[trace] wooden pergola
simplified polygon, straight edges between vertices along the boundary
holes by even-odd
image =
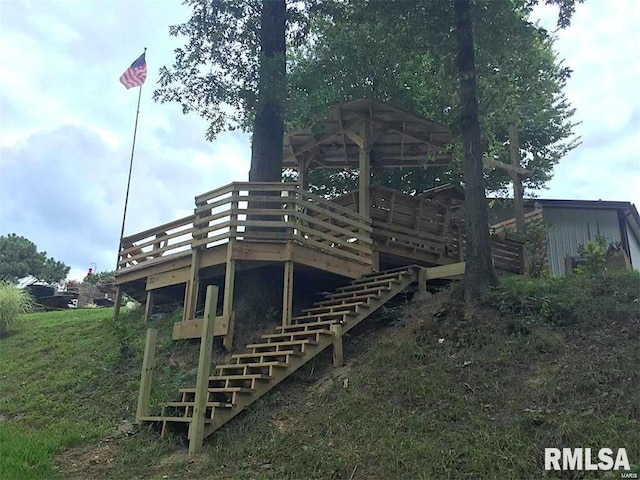
[[[298,170],[301,187],[307,189],[307,172],[312,169],[359,169],[359,214],[370,217],[370,182],[372,168],[384,168],[446,166],[451,163],[452,156],[448,148],[453,139],[453,133],[444,125],[371,98],[365,98],[340,105],[333,108],[315,130],[298,130],[287,133],[284,138],[283,167]]]

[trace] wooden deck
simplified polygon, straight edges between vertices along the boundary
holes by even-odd
[[[369,206],[370,218],[357,214],[359,197],[356,191],[329,201],[300,189],[297,184],[236,182],[195,197],[194,214],[124,238],[121,243],[116,282],[120,292],[135,290],[146,297],[147,319],[153,307],[153,294],[160,289],[180,285],[184,292],[184,321],[194,320],[198,304],[202,306],[203,292],[199,291],[204,279],[224,275],[224,285],[220,285],[223,298],[223,318],[231,326],[236,271],[277,264],[283,267],[283,324],[291,317],[294,270],[297,265],[355,280],[371,272],[410,265],[432,267],[459,263],[464,260],[465,236],[464,225],[455,213],[455,207],[429,198],[413,197],[386,187],[372,186]],[[494,263],[498,270],[519,273],[523,271],[522,243],[502,233],[491,240]]]
[[[122,239],[115,285],[122,285],[136,281],[144,281],[147,291],[188,281],[194,252],[199,251],[199,268],[223,266],[230,261],[283,262],[291,261],[355,279],[374,270],[413,264],[429,266],[446,265],[464,260],[465,233],[463,224],[452,212],[452,207],[428,198],[414,197],[386,187],[371,186],[370,219],[358,214],[358,192],[352,192],[329,201],[299,189],[296,184],[236,182],[195,197],[194,214]],[[500,234],[491,237],[494,263],[497,269],[522,274],[522,243],[510,235]]]

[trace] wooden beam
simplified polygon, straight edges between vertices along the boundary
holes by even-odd
[[[401,145],[404,145],[404,136],[408,137],[414,140],[436,148],[436,149],[441,150],[446,146],[446,143],[440,144],[434,143],[432,135],[426,136],[420,133],[406,130],[406,122],[398,123],[386,122],[378,118],[367,119],[363,116],[359,116],[360,119],[366,120],[378,126],[380,132],[394,131],[402,135]]]
[[[509,126],[510,156],[511,164],[514,170],[510,174],[513,182],[514,198],[514,206],[517,232],[523,234],[525,224],[524,215],[524,210],[523,189],[520,177],[516,172],[520,167],[520,156],[519,147],[518,128],[514,125]]]
[[[434,267],[421,267],[425,272],[425,281],[431,279],[444,278],[461,275],[465,274],[465,268],[466,262],[460,262],[456,263]]]
[[[183,312],[183,320],[194,318],[198,300],[200,279],[199,275],[200,265],[200,248],[198,247],[193,250],[192,254],[189,278],[189,280],[186,285],[186,289],[185,302]]]
[[[420,268],[418,272],[418,291],[421,295],[422,294],[426,293],[427,274],[426,269],[422,268]]]
[[[331,331],[333,334],[332,347],[333,345],[333,366],[337,368],[337,367],[341,367],[344,365],[343,346],[343,328],[342,324],[332,324],[331,327]]]
[[[174,323],[172,340],[201,338],[203,330],[203,319],[193,319]],[[214,336],[225,336],[229,334],[231,319],[223,315],[221,316],[216,316],[214,324]]]
[[[506,171],[510,173],[515,173],[523,177],[529,177],[533,175],[533,172],[522,167],[514,167],[513,165],[502,162],[485,156],[483,159],[483,165],[485,169],[499,168]]]
[[[203,445],[206,409],[208,397],[208,390],[210,371],[212,353],[214,330],[214,323],[215,317],[205,317],[203,324],[203,329],[199,355],[198,368],[195,392],[194,406],[192,420],[189,425],[189,457],[202,452]],[[213,296],[210,285],[207,290],[210,301]],[[217,287],[215,289],[217,293]]]
[[[146,335],[142,369],[137,408],[136,413],[136,422],[139,423],[141,418],[149,415],[149,401],[152,383],[152,378],[155,362],[155,356],[157,333],[157,329],[148,329]]]
[[[371,173],[370,156],[370,147],[365,140],[364,148],[359,148],[359,204],[358,213],[367,218],[370,218],[370,177]]]
[[[225,273],[224,295],[223,304],[223,316],[229,317],[231,314],[233,303],[234,290],[235,280],[235,260],[229,259],[226,264]]]
[[[235,313],[236,312],[232,311],[228,319],[227,324],[227,332],[224,336],[223,341],[223,346],[227,351],[231,351],[233,344],[233,338],[235,326]]]
[[[305,158],[301,158],[299,161],[300,166],[299,167],[299,175],[298,182],[302,190],[307,191],[308,189],[308,167],[311,161],[310,159]]]
[[[236,224],[238,217],[238,213],[233,213],[231,217],[230,238],[227,248],[227,253],[225,269],[225,278],[223,304],[223,316],[230,318],[232,312],[233,304],[235,280],[235,272],[236,262],[234,259],[234,251],[236,242],[235,237],[237,233],[237,228]],[[231,202],[231,208],[233,212],[238,211],[238,201]]]
[[[293,295],[294,275],[294,262],[290,261],[286,261],[284,264],[283,299],[282,312],[282,326],[290,325],[292,316]]]
[[[151,318],[152,312],[154,305],[153,291],[148,289],[147,293],[145,306],[145,310],[143,320],[143,324],[147,324]]]
[[[151,275],[147,278],[146,287],[147,291],[161,288],[182,283],[188,282],[190,277],[190,266]]]
[[[123,291],[121,286],[117,286],[116,289],[116,293],[114,303],[114,317],[116,317],[117,318],[120,314],[121,305],[122,301]]]

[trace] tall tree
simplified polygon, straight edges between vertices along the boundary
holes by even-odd
[[[13,233],[6,236],[0,236],[0,280],[7,280],[14,283],[20,279],[30,275],[41,281],[49,283],[55,283],[65,279],[70,269],[67,265],[48,256],[46,252],[38,252],[36,245],[26,238]]]
[[[482,143],[478,112],[478,107],[472,17],[470,0],[454,0],[454,24],[457,48],[457,63],[459,75],[460,95],[460,128],[462,140],[463,164],[465,191],[466,266],[464,278],[464,292],[465,300],[470,303],[478,299],[489,287],[497,285],[498,281],[492,260],[488,226],[488,213],[484,179],[483,164],[484,149]]]
[[[282,175],[282,160],[284,125],[283,111],[286,98],[286,7],[285,0],[263,0],[260,19],[259,40],[260,48],[258,90],[257,103],[253,128],[251,167],[249,175],[249,181],[281,181]]]
[[[285,101],[287,96],[286,59],[287,23],[296,28],[296,34],[304,35],[304,15],[295,4],[287,11],[286,0],[187,0],[193,8],[193,15],[187,23],[170,28],[171,34],[185,36],[190,40],[186,48],[176,49],[176,61],[171,69],[165,67],[161,69],[160,87],[155,93],[155,99],[162,101],[177,101],[182,103],[184,113],[195,110],[211,121],[207,136],[210,140],[223,130],[239,128],[252,131],[252,150],[249,180],[254,182],[281,181]],[[236,293],[237,307],[253,316],[257,312],[262,313],[281,304],[282,293],[273,277],[274,271],[269,269],[259,269],[239,283]],[[252,208],[271,208],[268,201],[261,204],[251,203]]]

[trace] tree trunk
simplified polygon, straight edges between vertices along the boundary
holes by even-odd
[[[286,9],[285,0],[262,0],[262,8],[259,33],[261,50],[260,55],[258,98],[253,128],[251,166],[249,174],[249,182],[282,182],[283,137],[284,133],[283,103],[286,97],[286,56],[285,43]],[[251,271],[250,275],[245,276],[238,290],[236,305],[240,317],[252,317],[248,312],[253,312],[254,317],[265,316],[265,312],[279,311],[282,307],[282,275],[274,277],[272,270],[268,268],[261,268]],[[281,203],[259,202],[249,201],[248,210],[281,208]],[[267,215],[250,215],[249,219],[257,221],[273,221],[275,217]],[[273,233],[275,229],[267,227],[246,227],[254,231],[264,230]],[[257,192],[257,195],[268,196],[269,192]],[[239,317],[239,325],[248,319]],[[273,195],[279,197],[279,193],[273,191]]]
[[[488,213],[483,172],[483,153],[478,115],[478,108],[471,7],[470,0],[454,0],[454,20],[457,49],[457,61],[460,85],[460,99],[461,103],[460,122],[463,151],[463,171],[466,195],[465,210],[466,240],[466,270],[463,282],[464,297],[467,304],[475,302],[492,286],[497,285],[498,281],[492,262],[488,224]]]
[[[285,0],[262,0],[261,26],[259,32],[261,49],[260,60],[258,94],[258,101],[253,129],[251,166],[249,176],[249,181],[281,181],[282,171],[282,158],[284,127],[283,112],[283,104],[286,97],[286,61],[285,38],[286,7]]]

